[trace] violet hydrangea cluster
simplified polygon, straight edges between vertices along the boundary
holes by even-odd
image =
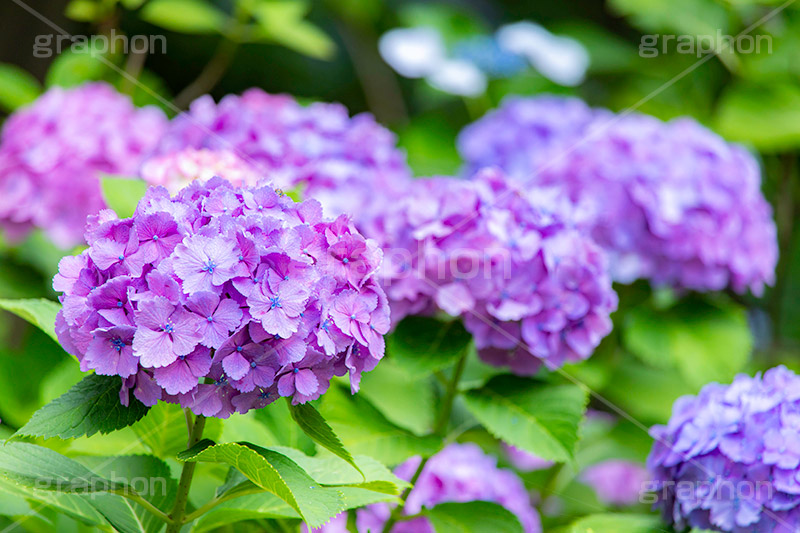
[[[539,514],[532,506],[529,496],[521,479],[511,471],[498,468],[496,458],[486,454],[474,443],[451,444],[428,461],[406,500],[403,514],[412,515],[441,503],[454,502],[487,501],[497,503],[513,513],[517,517],[526,533],[542,533]],[[358,510],[356,516],[356,525],[359,533],[377,532],[382,530],[391,513],[391,507],[385,503],[377,503]],[[422,517],[398,522],[391,528],[391,533],[434,533],[433,527],[427,518]],[[323,527],[314,531],[318,533],[347,533],[347,514],[340,514]],[[395,468],[395,475],[407,481],[411,480],[421,461],[421,457],[414,457]]]
[[[648,467],[652,476],[651,488],[666,521],[680,530],[686,527],[729,532],[749,532],[790,533],[800,529],[800,441],[797,437],[800,430],[800,377],[781,365],[756,376],[738,375],[731,385],[708,384],[697,395],[679,398],[674,405],[672,417],[667,425],[652,427],[651,434],[656,441],[648,459]]]
[[[365,225],[363,231],[384,245],[382,282],[391,303],[393,323],[410,314],[430,314],[441,311],[464,320],[465,327],[472,333],[480,357],[490,364],[510,367],[516,374],[533,375],[543,363],[550,368],[588,358],[612,326],[609,316],[617,303],[602,250],[584,233],[574,227],[568,210],[547,190],[523,190],[496,170],[485,170],[471,180],[448,178],[419,179],[410,184],[406,194],[385,207],[380,214]]]
[[[199,415],[221,417],[269,404],[280,396],[291,397],[295,404],[315,399],[327,390],[331,376],[349,373],[352,389],[357,391],[361,373],[373,369],[384,353],[383,335],[389,328],[388,301],[373,275],[382,259],[379,247],[358,233],[347,216],[324,221],[320,204],[312,199],[298,204],[267,185],[238,188],[218,177],[205,183],[194,182],[172,198],[163,187],[151,187],[130,219],[119,219],[110,209],[90,218],[86,233],[89,248],[79,255],[63,258],[53,288],[64,293],[56,324],[58,336],[65,349],[80,358],[82,370],[122,377],[121,401],[128,402],[130,392],[147,406],[161,400],[182,405]]]
[[[275,186],[287,190],[301,187],[305,196],[319,200],[329,215],[349,213],[359,216],[373,206],[372,191],[401,192],[411,174],[402,152],[397,149],[395,135],[377,123],[371,115],[364,113],[350,117],[346,108],[340,104],[314,103],[304,106],[288,95],[272,95],[254,87],[240,95],[227,95],[218,104],[209,96],[200,97],[192,103],[188,112],[173,119],[167,132],[159,144],[159,154],[167,154],[187,148],[202,148],[233,151],[262,175],[269,175]]]
[[[559,186],[586,214],[593,237],[611,253],[613,278],[627,283],[640,277],[658,284],[703,291],[724,289],[761,294],[764,285],[773,283],[778,251],[771,209],[761,191],[760,167],[754,157],[742,147],[727,142],[688,117],[665,122],[642,114],[617,115],[603,110],[592,110],[578,100],[543,97],[534,99],[513,99],[463,131],[458,142],[468,167],[498,166],[528,184]]]
[[[104,206],[100,186],[100,174],[134,174],[141,162],[154,148],[167,123],[166,116],[156,107],[136,108],[127,96],[121,95],[106,83],[91,83],[71,89],[52,88],[32,104],[11,115],[4,124],[0,146],[0,223],[10,237],[20,238],[33,228],[41,228],[59,247],[69,248],[82,242],[86,216],[99,212]]]

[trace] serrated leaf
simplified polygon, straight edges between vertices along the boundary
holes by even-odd
[[[343,445],[340,439],[316,409],[308,403],[304,404],[293,405],[287,401],[291,415],[293,419],[303,431],[307,435],[315,442],[328,450],[348,463],[363,476],[363,474],[350,453]]]
[[[214,444],[213,441],[205,440],[178,455],[178,459],[184,461],[199,461],[223,463],[236,468],[256,485],[277,496],[291,506],[311,527],[318,527],[344,509],[342,494],[336,489],[322,486],[292,460],[280,453],[248,443],[236,443]]]
[[[292,518],[301,518],[286,502],[271,493],[260,493],[241,497],[219,505],[194,522],[191,532],[200,533],[226,527],[245,520]]]
[[[573,460],[578,431],[587,402],[587,393],[576,385],[552,385],[537,381],[508,375],[494,377],[483,388],[467,391],[464,396],[466,406],[488,431],[497,437],[544,459],[562,462]]]
[[[211,34],[221,32],[226,22],[227,16],[212,5],[202,0],[151,0],[140,10],[140,18],[152,24],[177,32],[193,34]]]
[[[464,328],[459,320],[445,321],[430,317],[410,316],[401,321],[390,335],[386,337],[387,352],[400,366],[410,373],[427,374],[451,365],[468,349],[472,337]]]
[[[144,181],[139,179],[110,175],[103,175],[101,179],[101,186],[104,199],[109,208],[113,209],[120,218],[127,218],[132,217],[139,201],[144,195],[149,185]]]
[[[98,432],[108,433],[131,425],[143,417],[148,409],[129,392],[129,406],[125,407],[120,403],[119,394],[122,380],[118,377],[91,374],[74,386],[69,391],[37,411],[28,423],[18,430],[13,437],[34,436],[46,438],[57,437],[66,439],[92,435]]]
[[[23,69],[11,64],[4,63],[0,63],[0,109],[8,112],[12,112],[19,108],[32,102],[41,94],[42,90],[40,85],[34,76]]]
[[[617,533],[621,532],[630,533],[654,533],[659,531],[663,531],[658,516],[653,515],[631,514],[622,514],[609,513],[591,515],[581,518],[563,530],[563,533]]]
[[[44,505],[58,512],[88,524],[107,527],[108,523],[104,516],[95,509],[84,495],[35,490],[6,479],[0,476],[0,495],[4,500],[9,496],[13,498],[21,498],[31,501],[34,508],[40,508]]]
[[[258,422],[268,431],[271,437],[266,443],[270,445],[279,445],[298,449],[307,454],[313,454],[315,450],[314,442],[305,434],[293,420],[287,403],[283,402],[275,402],[267,408],[263,409],[254,410],[254,418]]]
[[[523,533],[522,525],[514,514],[497,503],[482,501],[471,501],[462,503],[442,503],[424,511],[424,515],[431,521],[436,533]]]
[[[0,299],[0,308],[15,314],[39,328],[57,342],[58,340],[55,330],[55,322],[56,316],[61,307],[59,303],[42,298],[36,299]]]
[[[415,455],[429,456],[439,451],[440,443],[438,438],[431,436],[420,437],[391,423],[373,406],[366,400],[358,395],[352,396],[338,386],[332,386],[324,396],[320,408],[321,413],[341,438],[344,445],[353,453],[367,455],[389,465],[396,465]]]

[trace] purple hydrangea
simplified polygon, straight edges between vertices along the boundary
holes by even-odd
[[[192,181],[199,180],[204,182],[215,176],[223,176],[235,186],[256,186],[261,180],[261,175],[250,165],[243,160],[232,151],[189,148],[175,152],[150,158],[141,166],[140,175],[149,185],[160,185],[166,187],[171,194],[175,194]]]
[[[542,529],[538,514],[531,504],[530,498],[521,479],[511,471],[498,468],[496,458],[485,454],[476,444],[451,444],[428,461],[416,483],[407,498],[404,510],[406,515],[414,515],[426,508],[430,508],[440,503],[455,502],[486,501],[498,503],[510,511],[519,519],[525,533],[541,533]],[[391,512],[390,506],[385,503],[377,503],[358,510],[356,520],[359,533],[381,531]],[[400,521],[391,529],[391,533],[435,533],[427,518],[417,518],[412,520]],[[340,514],[323,527],[314,531],[320,533],[346,533],[347,514]],[[421,461],[420,457],[414,457],[397,467],[395,473],[400,479],[411,480]]]
[[[625,506],[636,504],[639,500],[640,494],[649,477],[647,471],[641,464],[630,461],[613,459],[597,463],[586,468],[580,475],[579,479],[594,489],[599,501],[610,505]]]
[[[695,396],[684,396],[675,402],[671,419],[667,425],[652,427],[651,434],[656,441],[648,459],[648,468],[652,476],[651,488],[666,521],[680,530],[686,527],[729,532],[751,532],[791,533],[800,529],[800,441],[797,436],[800,429],[800,378],[782,365],[755,376],[738,375],[731,385],[708,384]]]
[[[262,175],[269,175],[275,186],[288,190],[301,186],[305,197],[320,200],[329,216],[347,213],[360,214],[373,206],[372,191],[400,192],[411,175],[403,153],[397,149],[395,135],[377,123],[370,114],[360,114],[350,118],[344,105],[319,103],[302,106],[289,95],[271,95],[259,89],[251,89],[240,95],[228,95],[216,104],[210,96],[203,96],[192,103],[188,112],[173,119],[166,134],[159,144],[159,153],[167,154],[188,148],[205,148],[215,150],[231,150]]]
[[[506,443],[502,443],[503,450],[507,459],[516,470],[523,472],[529,472],[547,469],[554,465],[553,461],[543,459],[529,452]]]
[[[405,195],[385,207],[379,215],[364,225],[363,232],[384,244],[383,284],[391,303],[393,323],[410,314],[428,314],[440,311],[464,319],[465,326],[473,335],[479,355],[491,365],[506,365],[519,374],[528,375],[536,372],[542,363],[551,368],[588,358],[612,326],[609,316],[617,304],[602,251],[582,231],[573,228],[569,207],[562,204],[546,190],[523,190],[496,170],[486,170],[470,181],[451,178],[436,178],[413,181]]]
[[[760,189],[761,182],[759,164],[744,148],[729,143],[687,117],[665,122],[642,114],[615,115],[603,110],[592,110],[578,100],[547,96],[533,99],[513,99],[463,131],[458,143],[469,169],[485,166],[498,166],[528,184],[562,186],[573,201],[586,211],[593,238],[611,253],[613,278],[625,283],[644,277],[657,284],[703,291],[731,288],[761,295],[764,285],[773,283],[778,251],[771,209]]]
[[[121,95],[106,83],[92,83],[72,89],[52,88],[32,104],[11,115],[4,125],[0,142],[0,224],[11,238],[21,238],[32,228],[42,228],[59,247],[69,248],[81,243],[87,215],[95,214],[105,207],[101,193],[99,177],[100,173],[131,174],[136,172],[141,162],[154,148],[167,123],[166,116],[156,107],[135,108],[127,96]]]
[[[327,390],[331,376],[349,373],[353,392],[358,389],[361,372],[372,370],[382,357],[389,320],[388,300],[374,276],[382,258],[378,244],[359,235],[345,214],[332,221],[323,219],[320,203],[311,200],[298,204],[266,185],[238,188],[217,176],[206,182],[194,182],[172,198],[163,187],[150,187],[131,219],[119,219],[110,209],[90,218],[85,235],[90,247],[80,255],[63,258],[53,288],[64,293],[56,326],[62,346],[80,359],[82,371],[93,370],[98,374],[122,377],[121,400],[127,402],[129,390],[147,406],[161,400],[179,404],[205,416],[223,417],[263,406],[284,395],[297,404],[317,398]],[[340,249],[348,248],[350,261],[341,259]]]

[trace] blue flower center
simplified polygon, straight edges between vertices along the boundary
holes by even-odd
[[[237,352],[241,352],[243,351],[243,347],[241,346],[237,346],[236,349]]]
[[[270,392],[268,391],[262,390],[259,396],[261,399],[265,399],[269,398],[270,394]]]
[[[256,368],[257,364],[255,361],[253,361],[250,363],[250,367],[252,368]]]
[[[287,275],[285,275],[283,279],[286,281],[290,280],[289,279],[289,276]]]
[[[213,316],[208,316],[207,318],[207,322],[212,323],[214,319]]]
[[[123,261],[124,259],[124,255],[119,255],[118,259],[119,261]]]
[[[238,258],[239,261],[243,261],[244,260],[244,256],[243,255],[239,255]]]
[[[322,323],[320,326],[321,329],[326,332],[329,332],[330,320],[329,318],[326,318]]]
[[[351,320],[355,320],[356,319],[356,315],[355,314],[351,314],[350,316]]]
[[[344,264],[348,264],[350,259],[345,257],[342,261]]]
[[[171,333],[174,331],[174,328],[172,324],[168,323],[162,327],[162,328],[164,332]]]
[[[206,263],[204,270],[210,273],[213,273],[217,265],[216,265],[214,261],[210,260]]]
[[[120,300],[118,300],[117,305],[116,303],[117,307],[123,307],[123,302]]]
[[[279,308],[283,307],[282,306],[280,302],[279,297],[274,297],[270,298],[270,300],[271,304],[270,309]]]
[[[298,368],[294,368],[293,371],[294,374],[296,374],[300,371],[299,370]]]
[[[159,236],[158,235],[154,235],[152,238],[153,241],[157,241],[159,240]]]
[[[120,352],[123,347],[127,344],[119,338],[116,338],[111,341],[112,345],[117,352]]]

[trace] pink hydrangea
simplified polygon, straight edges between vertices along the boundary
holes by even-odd
[[[263,176],[232,151],[188,148],[180,151],[151,158],[144,163],[140,171],[140,175],[148,184],[164,186],[173,195],[194,180],[205,182],[215,176],[223,176],[235,186],[252,186],[257,184]]]
[[[91,83],[72,89],[52,88],[32,104],[12,114],[4,125],[0,142],[0,222],[10,237],[20,238],[33,228],[41,228],[60,247],[69,248],[82,242],[83,231],[87,215],[95,214],[105,207],[101,193],[99,177],[103,173],[128,175],[136,172],[141,162],[154,148],[166,126],[167,120],[163,113],[155,107],[135,108],[127,96],[121,95],[106,83]]]

